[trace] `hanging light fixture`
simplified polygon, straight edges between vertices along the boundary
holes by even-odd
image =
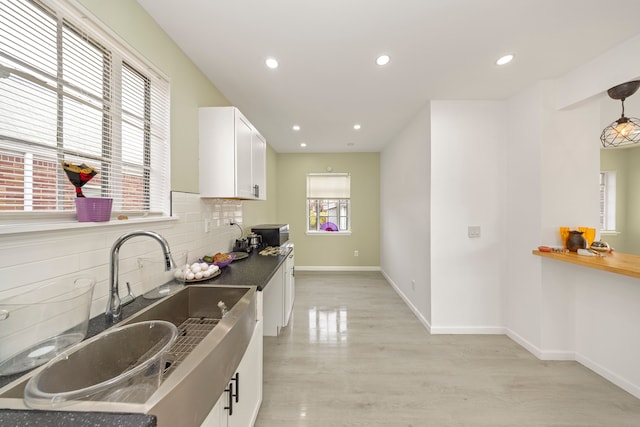
[[[622,113],[620,118],[606,127],[602,132],[600,139],[604,147],[615,147],[628,145],[640,142],[640,120],[629,117],[625,117],[624,112],[624,102],[626,98],[634,94],[640,86],[640,80],[637,80],[624,83],[609,89],[607,92],[610,98],[622,101]]]

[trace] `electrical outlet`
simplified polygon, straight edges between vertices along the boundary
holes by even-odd
[[[411,285],[412,291],[415,291],[415,284],[416,286],[415,280],[411,280]]]
[[[354,250],[354,256],[357,257],[359,256],[359,252],[358,250]]]
[[[481,236],[481,230],[480,226],[468,226],[468,237],[471,238],[480,238]]]

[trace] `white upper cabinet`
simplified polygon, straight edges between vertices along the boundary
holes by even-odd
[[[228,198],[266,200],[266,141],[257,130],[236,107],[208,107],[199,109],[199,184],[201,197]]]

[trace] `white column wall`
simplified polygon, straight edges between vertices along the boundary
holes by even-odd
[[[507,101],[508,109],[507,119],[508,123],[509,141],[507,145],[507,170],[505,178],[507,185],[505,222],[506,234],[504,243],[508,250],[505,265],[505,276],[503,300],[504,320],[509,336],[538,356],[541,343],[540,318],[540,305],[542,296],[540,288],[541,278],[540,259],[531,255],[531,250],[541,242],[541,214],[542,206],[541,169],[542,155],[540,147],[542,122],[542,88],[539,83]]]
[[[380,263],[383,274],[427,328],[430,328],[431,316],[431,296],[430,271],[431,255],[430,242],[431,238],[430,221],[430,110],[427,104],[414,118],[394,141],[385,147],[380,159],[381,169],[380,177],[381,205],[381,252]]]
[[[475,101],[431,101],[432,190],[431,195],[431,255],[432,333],[503,333],[502,304],[502,288],[503,264],[506,181],[506,137],[505,102]],[[468,226],[481,226],[481,238],[468,238]]]

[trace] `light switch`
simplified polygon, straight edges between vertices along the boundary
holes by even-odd
[[[481,230],[480,226],[468,226],[468,237],[471,238],[477,238],[481,237]]]

